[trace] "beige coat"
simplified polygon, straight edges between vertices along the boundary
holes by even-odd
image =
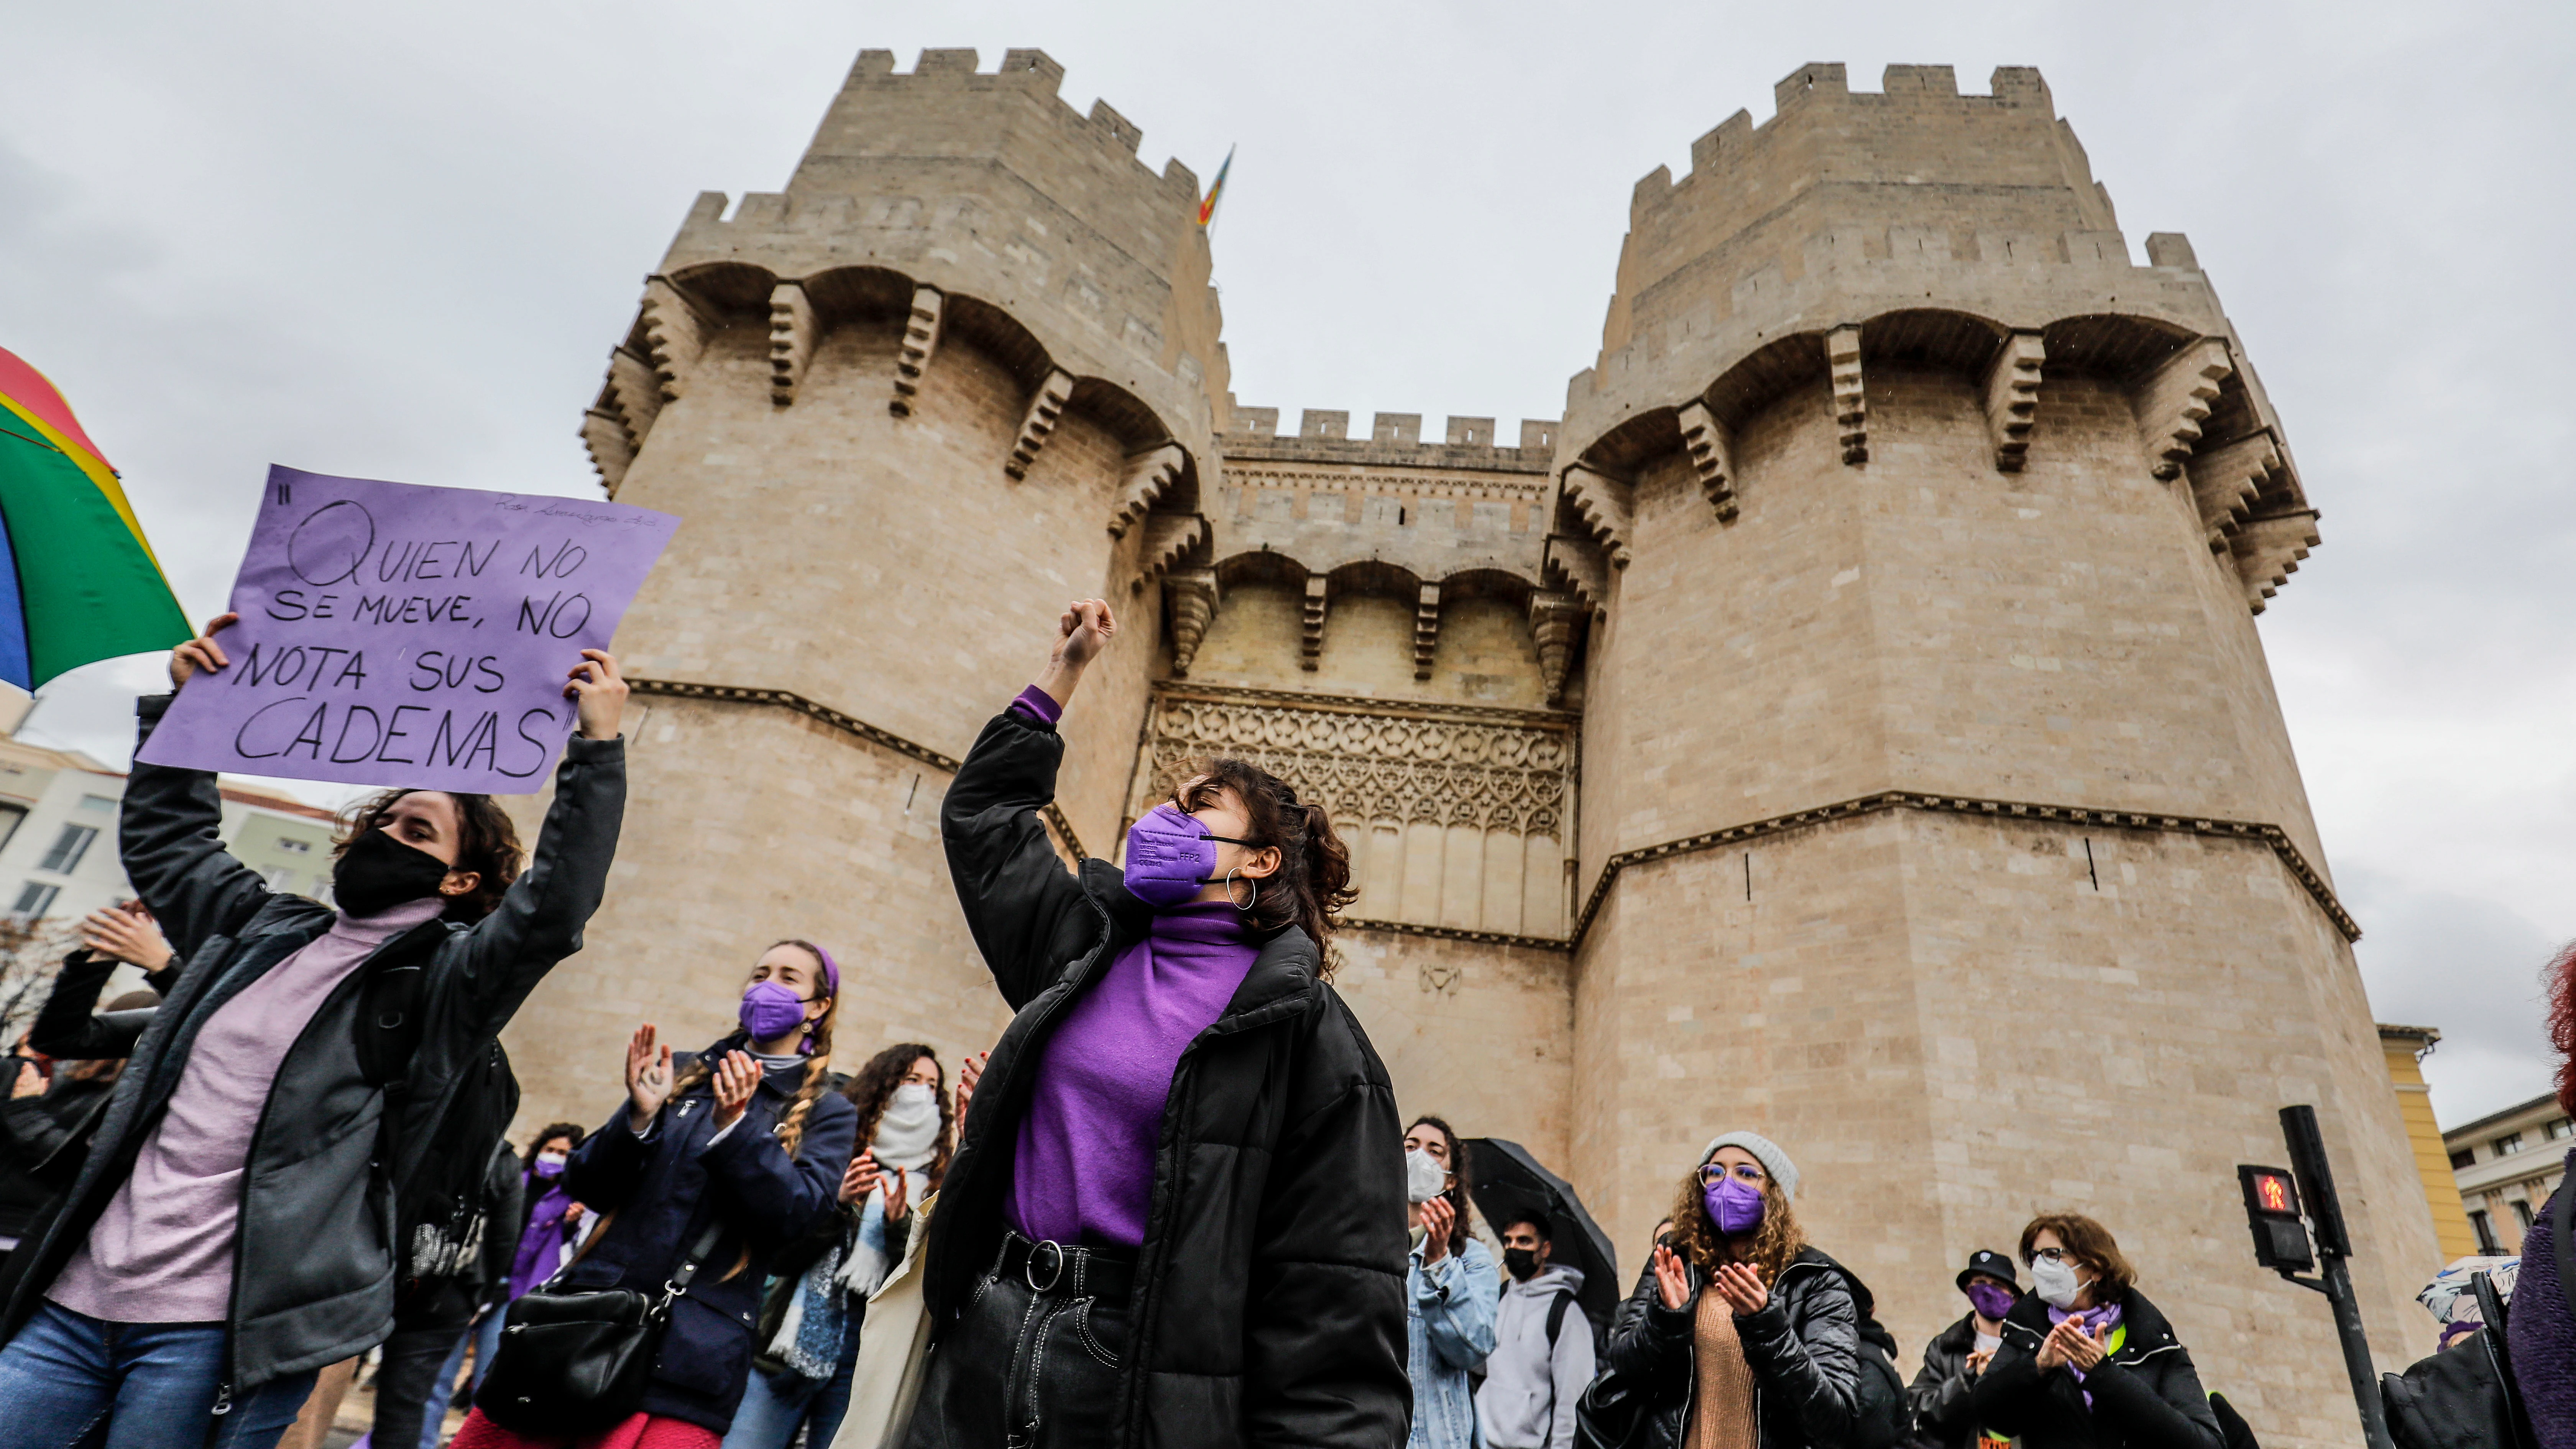
[[[850,1403],[829,1449],[900,1449],[920,1389],[932,1325],[924,1306],[921,1256],[928,1237],[928,1220],[938,1198],[934,1192],[919,1205],[903,1257],[869,1298],[853,1379]]]

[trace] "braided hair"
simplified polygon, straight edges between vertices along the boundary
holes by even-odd
[[[797,1093],[776,1127],[777,1138],[791,1158],[797,1155],[807,1119],[815,1101],[829,1088],[833,1025],[837,1014],[837,994],[828,999],[824,1013],[806,1025],[806,1039],[810,1052]],[[716,1062],[713,1053],[699,1055],[674,1081],[669,1094],[672,1099],[711,1079]],[[790,945],[812,957],[819,973],[824,956],[818,947],[802,939],[788,938],[775,942],[768,950]]]
[[[1337,924],[1336,915],[1358,898],[1350,883],[1350,857],[1322,806],[1299,801],[1293,785],[1246,759],[1220,756],[1205,762],[1174,796],[1184,813],[1215,803],[1219,788],[1230,789],[1243,805],[1248,818],[1247,838],[1280,851],[1280,867],[1254,887],[1252,903],[1244,910],[1248,925],[1261,932],[1274,933],[1296,924],[1323,950]],[[1325,953],[1327,976],[1332,954]]]

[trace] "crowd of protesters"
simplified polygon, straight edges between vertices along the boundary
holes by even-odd
[[[1480,1449],[2236,1449],[2251,1437],[2197,1369],[2107,1225],[2045,1212],[1956,1272],[1965,1313],[1923,1345],[1909,1384],[1862,1278],[1805,1235],[1792,1152],[1753,1130],[1720,1132],[1682,1177],[1627,1294],[1585,1276],[1566,1202],[1478,1203],[1477,1146],[1437,1115],[1399,1116],[1387,1073],[1329,978],[1325,948],[1351,893],[1349,855],[1322,810],[1251,762],[1211,760],[1132,826],[1121,858],[1064,865],[1047,833],[1065,708],[1118,629],[1106,603],[1068,607],[1037,680],[986,725],[945,796],[941,828],[958,901],[1011,1020],[990,1051],[948,1068],[932,1045],[905,1042],[836,1069],[842,966],[789,922],[743,966],[734,1031],[686,1053],[639,1023],[606,1119],[500,1140],[518,1098],[495,1033],[581,936],[604,891],[624,808],[623,683],[613,657],[586,650],[564,680],[579,717],[533,857],[489,797],[393,789],[355,806],[334,852],[333,906],[274,891],[222,848],[212,776],[138,763],[126,794],[121,844],[139,902],[94,914],[0,1077],[0,1449],[279,1444],[333,1366],[374,1355],[373,1449],[953,1449],[1285,1444]],[[2557,1286],[2547,1212],[2532,1229],[2511,1336],[2538,1445],[2576,1449],[2576,1312]],[[2554,968],[2561,1098],[2576,1111],[2576,948]],[[172,656],[173,688],[225,666],[224,617]],[[100,1006],[120,970],[144,983]],[[139,707],[147,739],[169,696]]]

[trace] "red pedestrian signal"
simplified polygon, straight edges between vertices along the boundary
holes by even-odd
[[[2240,1164],[2238,1171],[2258,1263],[2287,1275],[2315,1267],[2315,1257],[2303,1217],[2295,1178],[2288,1169]]]

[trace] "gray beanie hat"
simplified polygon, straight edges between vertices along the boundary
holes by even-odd
[[[1704,1168],[1721,1147],[1735,1146],[1751,1154],[1780,1187],[1784,1198],[1794,1200],[1799,1180],[1799,1173],[1793,1162],[1781,1147],[1766,1137],[1749,1131],[1735,1131],[1719,1135],[1706,1146],[1699,1163]]]

